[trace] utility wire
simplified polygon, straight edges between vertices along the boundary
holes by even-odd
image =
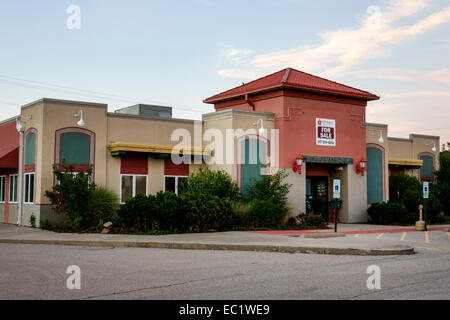
[[[135,103],[135,104],[139,102],[147,104],[152,104],[173,105],[174,108],[188,111],[201,112],[208,111],[202,108],[198,108],[190,106],[185,106],[177,105],[169,103],[153,101],[145,101],[145,99],[129,97],[127,96],[117,95],[95,91],[82,89],[41,82],[8,76],[4,75],[0,75],[0,81],[7,84],[30,88],[40,90],[44,89],[45,90],[56,91],[79,95],[88,97],[99,98],[107,98],[115,101],[119,101],[131,103]]]

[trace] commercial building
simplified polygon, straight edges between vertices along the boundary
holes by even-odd
[[[366,123],[366,107],[368,102],[379,99],[377,95],[288,68],[206,99],[206,103],[213,104],[216,112],[204,114],[201,121],[172,118],[172,108],[159,106],[137,105],[110,113],[105,104],[59,100],[45,98],[23,106],[19,116],[0,122],[0,222],[28,225],[30,216],[34,215],[39,220],[59,221],[44,194],[54,186],[53,166],[73,165],[76,171],[93,167],[93,178],[96,183],[115,191],[123,202],[140,193],[149,194],[164,190],[177,192],[179,183],[192,172],[203,166],[227,171],[244,191],[248,183],[262,174],[270,174],[281,168],[286,169],[289,175],[287,179],[292,185],[289,197],[293,215],[306,211],[307,199],[315,212],[329,218],[333,179],[341,179],[342,207],[339,218],[341,222],[357,223],[367,221],[367,208],[370,203],[387,201],[389,197],[389,176],[405,172],[416,176],[422,180],[430,181],[438,164],[439,137],[412,134],[409,139],[389,138],[387,125]],[[180,163],[170,156],[175,153],[187,161]]]

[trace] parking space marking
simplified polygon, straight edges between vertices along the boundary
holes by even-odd
[[[428,232],[425,232],[425,243],[428,244],[430,243],[429,239],[429,235]]]
[[[376,238],[378,239],[381,239],[383,237],[384,233],[379,234]]]
[[[448,237],[450,238],[450,232],[447,232]]]
[[[353,237],[360,237],[360,234],[357,234]],[[450,238],[450,235],[449,236]]]
[[[401,238],[400,237],[400,241],[404,241],[406,237],[407,233],[408,232],[404,232]]]

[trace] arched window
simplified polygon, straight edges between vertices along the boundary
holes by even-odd
[[[64,128],[66,129],[61,129],[56,132],[55,161],[56,164],[60,166],[64,163],[65,166],[70,166],[74,167],[76,171],[82,170],[86,170],[89,166],[94,165],[95,134],[92,132],[84,129],[76,128]]]
[[[252,180],[256,180],[260,179],[266,165],[267,149],[267,142],[257,138],[250,137],[240,142],[240,152],[241,150],[240,158],[241,162],[240,169],[240,178],[241,190],[244,197],[246,196],[247,190],[248,185],[251,184]]]
[[[35,165],[35,154],[36,140],[36,136],[35,132],[32,131],[26,135],[25,142],[25,165]]]
[[[370,144],[367,147],[367,201],[369,204],[382,202],[384,199],[383,190],[384,192],[384,149],[378,145]]]
[[[434,169],[434,156],[431,154],[423,153],[425,154],[419,154],[419,159],[423,161],[423,165],[420,169],[420,179],[423,181],[433,181],[434,179],[433,171]]]

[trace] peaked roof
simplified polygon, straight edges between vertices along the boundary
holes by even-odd
[[[251,94],[285,88],[294,89],[305,91],[322,93],[366,100],[378,100],[379,97],[369,92],[361,90],[335,82],[291,68],[287,68],[282,70],[242,85],[232,89],[213,96],[204,100],[205,103],[214,103],[226,100],[238,98],[247,94]]]

